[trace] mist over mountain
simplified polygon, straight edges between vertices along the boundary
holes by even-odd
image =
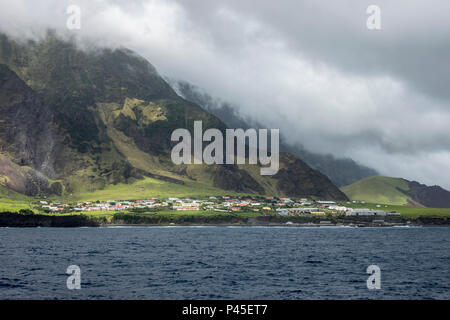
[[[294,196],[308,196],[330,199],[346,199],[345,195],[325,176],[294,156],[284,153],[280,155],[280,169],[275,176],[261,176],[257,165],[175,165],[170,158],[171,149],[175,143],[171,141],[171,134],[175,129],[184,128],[192,131],[194,121],[202,120],[204,129],[215,128],[224,131],[227,127],[219,118],[206,111],[195,103],[178,96],[150,63],[135,53],[125,48],[111,49],[80,50],[74,41],[61,40],[56,34],[50,31],[42,41],[16,41],[0,34],[0,120],[3,124],[0,133],[0,150],[1,154],[0,185],[15,191],[34,196],[53,194],[68,195],[102,189],[112,184],[124,183],[132,185],[137,181],[149,177],[173,186],[194,183],[199,188],[258,194]]]
[[[333,183],[340,187],[348,185],[366,177],[379,175],[377,171],[371,168],[362,165],[349,158],[337,158],[330,154],[320,154],[311,152],[305,149],[301,142],[301,140],[295,144],[287,143],[293,139],[286,140],[281,133],[286,131],[281,130],[280,150],[295,155],[304,161],[310,166],[328,176]],[[199,87],[184,81],[168,79],[169,83],[179,95],[190,101],[193,101],[222,120],[229,128],[241,128],[245,129],[252,128],[258,129],[267,127],[255,120],[241,116],[238,111],[240,108],[230,103],[225,102],[211,96]]]

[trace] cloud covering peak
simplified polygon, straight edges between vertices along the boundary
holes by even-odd
[[[238,112],[271,128],[281,128],[280,133],[293,143],[301,142],[308,150],[352,158],[379,171],[383,175],[397,176],[450,188],[450,89],[450,21],[448,17],[450,3],[438,0],[422,1],[417,0],[375,1],[381,9],[382,30],[368,30],[366,9],[374,1],[358,0],[324,1],[320,0],[295,1],[291,0],[275,1],[135,0],[131,1],[81,0],[77,1],[43,0],[37,5],[33,0],[0,1],[0,30],[16,38],[41,37],[49,27],[61,34],[74,36],[84,41],[106,46],[125,46],[144,56],[164,75],[194,83],[210,94],[240,107]],[[81,7],[81,29],[70,31],[66,29],[67,8],[71,3]]]

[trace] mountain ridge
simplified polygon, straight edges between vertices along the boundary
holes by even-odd
[[[318,197],[328,199],[346,199],[345,195],[324,176],[295,157],[285,154],[280,154],[280,172],[272,177],[263,177],[256,174],[255,166],[245,165],[187,165],[175,166],[170,160],[170,150],[174,144],[170,139],[171,132],[178,128],[192,129],[194,120],[202,120],[204,129],[215,128],[224,131],[227,127],[220,119],[204,110],[198,105],[179,96],[160,76],[150,63],[127,49],[100,49],[95,52],[85,52],[78,49],[74,43],[61,40],[50,34],[41,42],[18,43],[4,35],[0,35],[0,59],[2,78],[0,107],[3,111],[0,120],[12,124],[22,124],[21,130],[17,130],[17,125],[6,126],[0,136],[0,145],[5,162],[10,161],[17,172],[21,173],[22,167],[28,167],[44,176],[49,185],[60,183],[59,192],[65,194],[76,194],[82,192],[100,190],[111,184],[126,184],[130,185],[146,177],[180,185],[193,182],[217,189],[258,194]],[[48,189],[41,187],[27,193],[33,196],[48,195]],[[0,171],[0,175],[5,181],[9,178],[5,171]],[[293,176],[296,186],[288,182]]]

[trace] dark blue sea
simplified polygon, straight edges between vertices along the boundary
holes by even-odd
[[[450,299],[450,227],[372,228],[323,227],[319,228],[276,227],[208,227],[127,227],[59,229],[55,228],[36,228],[26,229],[0,228],[0,299],[6,299]],[[78,265],[81,270],[81,290],[69,290],[66,285],[68,265]],[[365,282],[369,276],[365,271],[370,264],[381,268],[381,290],[369,290]]]

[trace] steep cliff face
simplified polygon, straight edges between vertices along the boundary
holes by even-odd
[[[429,207],[446,208],[450,208],[450,191],[446,190],[439,186],[427,186],[418,182],[414,181],[408,181],[409,190],[403,190],[403,192],[409,196],[414,201],[424,206]]]
[[[19,193],[29,196],[63,195],[62,194],[64,190],[63,185],[58,181],[51,181],[46,176],[30,167],[24,166],[20,166],[11,161],[4,155],[0,153],[0,185]]]
[[[47,177],[55,177],[53,166],[54,155],[57,150],[55,128],[52,122],[53,114],[39,96],[11,71],[6,65],[0,64],[0,172],[0,183],[17,192],[32,196],[51,194],[60,194],[64,191],[62,185],[58,182],[51,182]]]
[[[192,130],[194,121],[202,120],[204,130],[215,127],[224,132],[226,126],[220,119],[204,110],[196,104],[179,97],[161,77],[150,63],[127,49],[98,49],[89,52],[78,49],[75,43],[62,41],[50,34],[41,42],[20,43],[0,35],[0,120],[3,124],[0,130],[0,146],[4,159],[5,167],[12,168],[17,172],[27,168],[40,175],[50,183],[47,187],[42,186],[30,194],[66,192],[71,194],[84,190],[102,189],[109,184],[126,183],[130,184],[147,176],[178,184],[193,181],[222,189],[249,193],[324,197],[334,199],[347,199],[344,195],[324,176],[291,156],[281,155],[283,169],[275,177],[261,177],[252,166],[210,166],[202,165],[176,166],[171,162],[170,153],[174,144],[170,139],[172,131],[180,127]],[[4,181],[10,180],[11,171],[3,171]],[[59,181],[60,187],[52,185],[47,178]],[[18,184],[15,190],[27,192]],[[30,179],[21,180],[26,187]]]
[[[54,176],[53,161],[56,141],[55,126],[53,123],[53,114],[48,107],[36,93],[30,88],[13,72],[5,65],[0,65],[0,111],[2,124],[0,128],[1,151],[9,153],[13,160],[17,163],[23,166],[30,166],[50,176]]]
[[[320,172],[309,167],[301,160],[287,153],[281,160],[282,166],[274,178],[278,179],[277,186],[280,192],[288,195],[303,194],[313,194],[322,199],[336,199],[345,200],[346,196],[337,188],[326,188],[322,187],[330,184],[330,180]]]

